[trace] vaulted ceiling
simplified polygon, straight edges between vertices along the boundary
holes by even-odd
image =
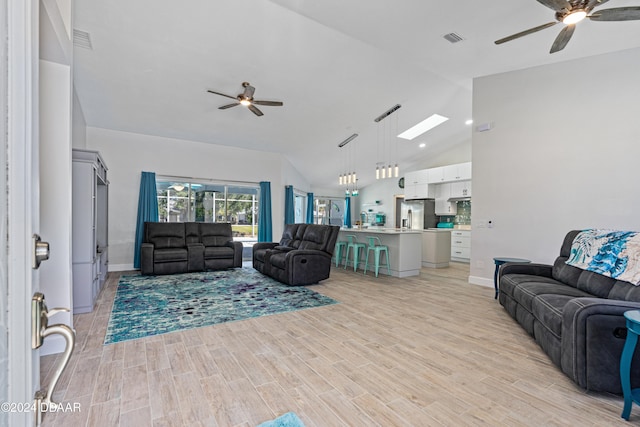
[[[640,21],[614,22],[581,21],[565,50],[549,55],[550,48],[563,23],[502,45],[494,45],[495,40],[554,20],[554,12],[535,0],[443,0],[332,0],[314,1],[292,0],[112,0],[75,2],[74,28],[90,34],[91,48],[74,47],[74,76],[76,89],[88,126],[283,153],[315,188],[336,188],[338,174],[355,166],[361,187],[373,182],[376,161],[397,161],[404,171],[451,147],[470,143],[472,127],[464,124],[471,116],[472,78],[640,46]],[[232,100],[208,93],[207,88],[234,96],[242,92],[241,82],[248,81],[256,88],[255,99],[283,101],[284,107],[259,106],[265,115],[259,118],[243,107],[218,110]],[[395,138],[396,134],[436,112],[451,119],[412,142]],[[611,0],[600,8],[640,6],[640,0]],[[373,119],[397,103],[403,107],[378,125]],[[453,44],[442,37],[453,31],[465,40]],[[356,132],[359,136],[342,149],[337,144]],[[570,85],[572,76],[562,76]],[[593,76],[594,86],[598,84],[598,76]]]

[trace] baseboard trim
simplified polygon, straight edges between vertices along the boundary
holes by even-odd
[[[487,287],[494,288],[494,284],[493,279],[485,278],[477,276],[469,276],[468,281],[471,284]]]
[[[118,272],[123,271],[138,270],[140,269],[135,269],[132,264],[109,264],[108,269],[109,272]]]

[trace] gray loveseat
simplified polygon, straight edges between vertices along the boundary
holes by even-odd
[[[258,243],[253,246],[253,267],[260,272],[288,285],[307,285],[316,283],[329,277],[331,266],[331,260],[339,230],[338,226],[307,224],[286,224],[281,241],[280,242]]]
[[[233,241],[231,223],[200,223],[196,222],[176,223],[146,222],[141,250],[141,274],[146,275],[171,274],[240,267],[242,266],[242,255],[243,247],[242,243]]]
[[[511,316],[534,338],[555,364],[579,386],[588,390],[622,394],[619,369],[620,358],[626,335],[624,312],[628,310],[640,309],[640,287],[565,264],[570,254],[572,243],[579,231],[570,231],[565,238],[558,257],[553,265],[512,263],[501,266],[499,277],[499,301]],[[632,385],[640,386],[640,370],[634,369],[632,373]],[[635,351],[634,360],[640,360],[640,351]]]

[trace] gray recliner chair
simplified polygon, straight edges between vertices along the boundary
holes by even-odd
[[[288,285],[307,285],[316,283],[329,277],[331,266],[331,260],[339,230],[338,226],[307,224],[287,224],[280,242],[260,243],[255,244],[253,248],[253,267],[260,272]]]

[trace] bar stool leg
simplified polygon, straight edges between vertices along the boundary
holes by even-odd
[[[337,268],[340,264],[342,252],[342,248],[346,249],[346,245],[344,243],[340,242],[339,241],[336,245],[336,258],[335,263]]]
[[[349,249],[353,248],[351,247],[353,246],[347,245],[346,251],[345,254],[344,269],[348,268],[347,267],[349,256]]]
[[[386,260],[387,274],[390,275],[389,262],[389,253],[388,249],[385,249]]]
[[[627,336],[621,357],[620,372],[622,386],[624,398],[624,408],[621,417],[628,421],[632,406],[633,399],[630,381],[630,372],[632,359],[638,338],[638,335],[629,330]]]
[[[368,262],[370,249],[368,247],[366,250],[365,264],[364,273],[362,274],[366,275],[367,270],[368,266]]]

